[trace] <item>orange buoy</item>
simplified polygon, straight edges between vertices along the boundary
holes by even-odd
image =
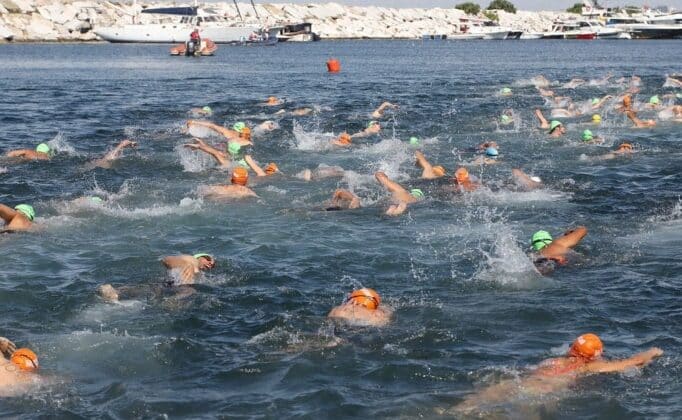
[[[340,72],[341,68],[340,63],[337,59],[332,58],[327,61],[327,66],[328,72],[332,73],[336,73]]]

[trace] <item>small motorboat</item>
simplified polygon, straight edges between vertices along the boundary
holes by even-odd
[[[183,44],[179,44],[175,46],[170,49],[170,54],[173,56],[213,56],[218,47],[212,40],[204,38],[200,41],[200,45],[197,45],[197,43],[191,40],[188,41]]]

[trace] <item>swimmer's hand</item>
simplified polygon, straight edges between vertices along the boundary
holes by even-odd
[[[644,352],[639,355],[642,361],[640,364],[645,365],[649,363],[654,359],[663,355],[664,353],[662,349],[655,347]]]
[[[132,141],[128,139],[124,139],[120,144],[120,147],[133,147],[133,148],[137,146],[137,142]]]
[[[3,355],[9,359],[16,350],[16,346],[13,342],[8,339],[4,337],[0,337],[0,351]]]

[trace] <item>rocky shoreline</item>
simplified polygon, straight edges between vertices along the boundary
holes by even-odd
[[[313,29],[324,39],[416,39],[425,34],[441,34],[450,35],[458,32],[457,23],[466,15],[458,9],[429,8],[396,8],[347,6],[336,3],[304,4],[257,4],[255,12],[249,3],[238,3],[245,22],[259,23],[269,26],[306,21],[312,23]],[[0,0],[0,40],[19,42],[50,42],[99,41],[92,29],[115,24],[131,23],[142,8],[140,4],[134,5],[131,1],[63,0]],[[570,16],[565,13],[520,11],[515,14],[498,11],[499,23],[503,26],[526,32],[540,32],[548,30],[554,20]],[[221,14],[238,19],[237,11],[231,2],[207,4]],[[169,1],[145,4],[149,7],[160,7],[178,5]]]

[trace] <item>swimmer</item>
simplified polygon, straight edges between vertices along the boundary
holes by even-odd
[[[514,123],[514,114],[512,109],[505,109],[501,115],[499,120],[500,124],[504,125],[508,125]]]
[[[674,74],[675,75],[669,75],[671,76],[666,75],[666,79],[664,84],[663,87],[673,87],[682,88],[682,75],[678,75]]]
[[[600,143],[604,142],[602,138],[598,136],[595,136],[591,130],[587,129],[585,130],[584,130],[581,136],[581,139],[583,143],[589,143],[591,144]]]
[[[546,231],[542,230],[534,233],[531,239],[531,246],[535,252],[533,255],[534,263],[541,273],[545,273],[554,269],[553,264],[564,265],[568,263],[567,256],[572,249],[579,244],[589,231],[584,226],[580,226],[567,231],[561,236],[555,239]],[[547,263],[551,263],[552,267],[545,267]]]
[[[32,206],[25,204],[19,204],[13,209],[3,204],[0,204],[0,217],[4,220],[5,224],[4,228],[0,230],[0,233],[6,232],[27,231],[31,229],[35,215],[35,212]]]
[[[326,209],[327,211],[331,211],[349,209],[356,209],[361,207],[361,203],[359,198],[355,194],[348,190],[342,189],[337,189],[334,193],[332,197],[330,205]]]
[[[542,395],[559,391],[567,388],[580,378],[591,374],[623,372],[630,369],[644,367],[663,354],[662,350],[654,347],[644,352],[636,354],[626,359],[609,361],[601,359],[604,351],[603,344],[597,335],[589,333],[580,336],[573,342],[565,356],[546,360],[542,362],[525,377],[519,380],[507,380],[487,388],[468,397],[452,410],[460,412],[470,412],[479,409],[483,406],[507,402],[514,397],[529,397]]]
[[[573,79],[563,85],[562,84],[562,88],[569,89],[574,89],[587,83],[584,79],[575,78]]]
[[[497,148],[491,147],[486,148],[483,156],[478,156],[475,160],[471,162],[471,165],[483,165],[496,164],[498,163],[497,158],[498,160],[499,154]]]
[[[540,188],[543,186],[542,180],[536,176],[531,176],[525,173],[520,169],[512,169],[512,177],[516,184],[521,188],[528,191]]]
[[[454,179],[453,179],[460,192],[468,191],[467,192],[475,191],[481,185],[472,179],[467,169],[460,166],[455,172]]]
[[[210,106],[205,106],[201,108],[193,108],[188,112],[196,116],[210,116],[214,113],[213,112]]]
[[[387,109],[397,109],[398,105],[393,104],[389,102],[383,102],[377,109],[372,112],[371,116],[372,118],[379,119],[383,117],[386,110]]]
[[[193,138],[194,143],[184,144],[183,146],[190,149],[200,151],[208,154],[214,158],[221,167],[228,167],[232,160],[228,153],[223,152],[207,144],[202,140],[197,138]],[[228,151],[231,152],[238,153],[241,148],[238,143],[229,142],[228,145]]]
[[[0,357],[0,397],[7,397],[14,396],[26,393],[38,378],[35,374],[39,367],[39,361],[37,355],[31,350],[27,348],[16,349],[16,345],[11,341],[4,337],[0,337],[0,351],[4,357]]]
[[[512,96],[513,93],[511,88],[507,87],[503,87],[499,92],[500,96]]]
[[[403,214],[406,209],[408,204],[414,203],[424,198],[424,194],[422,190],[418,189],[413,189],[409,192],[397,183],[389,179],[387,175],[384,172],[378,171],[375,175],[376,180],[392,194],[392,198],[395,203],[390,206],[385,213],[387,216],[397,216]]]
[[[188,129],[193,126],[197,126],[207,128],[221,135],[230,141],[238,143],[241,146],[253,145],[250,140],[251,134],[251,130],[242,122],[238,122],[233,125],[233,129],[229,129],[207,121],[188,120],[186,125]]]
[[[210,199],[240,199],[252,197],[257,197],[257,194],[251,189],[246,186],[248,179],[248,172],[245,168],[240,166],[233,170],[231,178],[231,185],[217,185],[202,187],[200,190],[200,194]]]
[[[363,131],[351,135],[351,138],[362,138],[367,137],[378,134],[381,130],[381,125],[376,121],[370,121],[367,126]]]
[[[446,175],[445,169],[441,165],[432,166],[424,156],[421,151],[415,151],[416,163],[422,169],[421,179],[435,179],[440,178]]]
[[[555,120],[548,122],[544,117],[540,109],[536,109],[535,114],[538,119],[540,123],[540,129],[549,129],[549,136],[555,138],[561,137],[562,135],[566,133],[566,129],[561,122]]]
[[[328,318],[356,326],[364,326],[381,327],[386,325],[391,321],[392,311],[384,306],[381,306],[381,298],[375,290],[368,288],[363,288],[354,291],[349,294],[344,304],[335,307],[328,313]]]
[[[269,132],[274,130],[278,128],[278,125],[273,121],[268,120],[258,125],[254,128],[254,133],[258,134],[260,133]]]
[[[656,121],[655,121],[651,119],[647,120],[643,120],[639,119],[634,111],[631,110],[626,112],[627,117],[633,122],[635,128],[650,128],[656,126]]]
[[[653,95],[649,100],[645,106],[647,109],[651,109],[656,110],[660,109],[662,106],[660,98],[658,95]]]
[[[332,144],[339,147],[348,147],[352,146],[352,142],[351,137],[348,133],[344,131],[335,139],[331,141]]]
[[[542,87],[536,87],[536,90],[537,88],[539,94],[543,97],[549,98],[554,97],[555,93],[554,91],[541,88]]]
[[[633,148],[632,144],[626,142],[619,145],[617,149],[614,151],[598,157],[595,159],[600,160],[609,160],[624,156],[630,155],[636,151]]]
[[[26,149],[13,150],[6,153],[6,157],[26,160],[49,160],[53,152],[49,146],[45,143],[40,143],[34,150]]]
[[[675,105],[666,107],[659,111],[657,117],[661,120],[670,120],[676,122],[682,122],[682,105]]]
[[[266,106],[278,106],[284,103],[283,102],[283,101],[273,96],[271,96],[267,98],[267,100],[263,103],[261,103],[261,105]]]
[[[543,75],[539,75],[531,78],[531,83],[537,88],[543,87],[541,88],[547,87],[550,85],[550,81]]]
[[[593,114],[591,120],[589,121],[593,124],[597,125],[601,124],[602,120],[602,119],[601,115],[597,114]]]
[[[306,169],[296,176],[307,181],[318,180],[335,177],[342,177],[346,174],[342,167],[336,166],[332,166],[320,165],[315,170]]]
[[[498,144],[494,141],[489,140],[482,143],[477,146],[477,150],[480,152],[485,152],[488,148],[492,148],[499,149],[499,148]]]
[[[184,286],[194,284],[194,278],[202,271],[212,270],[216,264],[214,257],[205,253],[199,253],[194,255],[187,255],[167,256],[162,258],[161,263],[172,273],[177,274],[178,279],[166,282],[166,286]],[[112,303],[119,302],[120,294],[129,290],[129,288],[122,288],[118,290],[109,284],[103,284],[98,287],[97,294],[104,300]]]
[[[278,167],[275,163],[271,162],[264,168],[261,168],[255,160],[249,155],[245,155],[244,160],[247,164],[256,174],[256,176],[261,177],[271,176],[279,173]]]
[[[597,110],[601,108],[607,100],[611,99],[614,97],[611,95],[607,95],[601,98],[593,98],[590,102],[590,103],[592,110]]]
[[[279,115],[281,116],[285,115],[298,116],[306,116],[314,112],[313,108],[305,107],[304,108],[300,108],[292,110],[293,111],[280,110],[275,113],[275,115]]]
[[[97,167],[105,169],[110,169],[114,161],[118,159],[121,155],[123,150],[128,147],[133,148],[137,147],[137,143],[128,139],[124,139],[113,149],[106,154],[100,159],[89,162],[86,166],[87,169],[93,169]]]
[[[630,111],[633,111],[632,106],[632,97],[630,94],[626,94],[622,96],[622,105],[619,106],[615,108],[618,112],[626,113]]]

